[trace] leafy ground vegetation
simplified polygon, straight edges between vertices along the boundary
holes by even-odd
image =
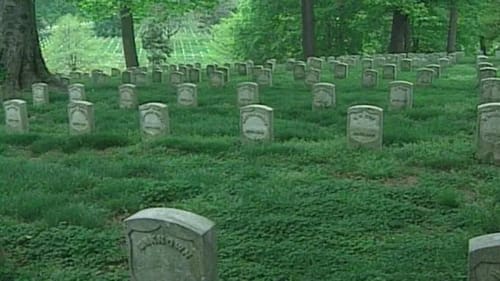
[[[0,125],[0,280],[65,280],[129,280],[122,219],[143,208],[161,206],[185,209],[209,218],[217,223],[218,263],[220,281],[247,280],[421,280],[434,281],[466,279],[467,246],[469,237],[500,231],[500,167],[481,165],[474,159],[477,94],[475,68],[472,63],[453,66],[446,70],[432,88],[415,89],[414,109],[398,112],[388,111],[388,82],[383,80],[375,90],[362,90],[360,68],[353,69],[348,80],[334,80],[330,71],[323,72],[323,81],[336,83],[337,107],[331,110],[311,111],[311,91],[281,67],[274,76],[274,87],[260,90],[262,103],[275,109],[275,142],[270,144],[242,145],[239,140],[239,112],[236,102],[235,84],[247,79],[235,76],[223,90],[211,89],[205,81],[199,87],[199,108],[177,107],[174,89],[166,85],[152,85],[139,88],[140,102],[159,101],[169,104],[172,135],[150,142],[141,142],[138,127],[138,112],[118,109],[118,79],[96,88],[87,81],[87,98],[95,104],[96,134],[71,138],[67,133],[67,96],[52,92],[51,104],[41,108],[28,107],[31,133],[24,135],[7,135]],[[345,135],[347,107],[358,104],[371,104],[385,108],[384,147],[381,151],[347,150]],[[399,73],[399,80],[415,81],[415,73]]]

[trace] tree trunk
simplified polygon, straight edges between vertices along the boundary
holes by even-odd
[[[480,39],[480,48],[482,55],[487,55],[487,51],[486,40],[485,36],[482,36],[481,34]]]
[[[405,35],[407,31],[407,27],[409,22],[408,15],[404,14],[399,10],[394,10],[393,13],[392,27],[390,44],[388,49],[389,53],[401,53],[405,52]]]
[[[303,32],[302,41],[304,56],[305,58],[309,57],[314,56],[315,52],[315,48],[314,21],[314,4],[313,0],[302,0],[302,16]]]
[[[456,51],[457,32],[458,26],[458,10],[456,0],[452,0],[450,1],[449,14],[449,24],[448,28],[447,47],[447,51],[448,53],[452,53]]]
[[[0,0],[0,74],[5,76],[2,84],[5,97],[8,98],[19,96],[22,89],[30,88],[33,82],[40,82],[55,83],[53,76],[49,73],[41,52],[35,16],[35,8],[33,0]]]
[[[136,45],[135,40],[135,36],[133,19],[133,15],[129,7],[125,7],[120,10],[121,22],[122,39],[124,55],[127,68],[132,67],[139,67]]]
[[[404,38],[404,42],[405,46],[404,47],[405,53],[411,52],[412,40],[412,27],[409,16],[406,16],[406,20]]]

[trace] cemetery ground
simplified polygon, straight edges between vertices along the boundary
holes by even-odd
[[[336,80],[330,71],[323,71],[322,81],[336,84],[337,105],[334,109],[311,110],[311,91],[300,81],[294,81],[291,74],[280,67],[274,75],[272,88],[260,88],[261,103],[274,108],[274,143],[241,144],[239,133],[239,109],[236,105],[236,84],[248,79],[235,74],[223,89],[210,88],[205,77],[198,90],[198,108],[187,108],[177,105],[175,90],[164,83],[138,87],[139,104],[154,101],[168,103],[172,135],[155,140],[141,141],[137,110],[120,110],[118,102],[119,77],[104,85],[94,87],[87,81],[86,98],[95,104],[96,134],[82,136],[68,136],[67,95],[51,93],[51,104],[40,107],[32,107],[31,95],[27,93],[30,133],[22,135],[8,135],[0,125],[0,280],[128,280],[129,276],[122,220],[140,209],[161,206],[187,210],[208,218],[216,223],[219,280],[225,281],[248,280],[432,280],[466,280],[468,238],[500,230],[500,167],[481,164],[474,158],[478,97],[475,65],[471,62],[450,67],[430,88],[414,88],[414,108],[398,111],[388,109],[388,80],[381,80],[375,89],[362,89],[360,67],[352,69],[348,80]],[[384,148],[379,150],[347,149],[346,132],[347,107],[359,104],[375,105],[384,108]],[[398,80],[415,81],[415,72],[398,74]]]

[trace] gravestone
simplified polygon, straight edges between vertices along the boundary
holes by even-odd
[[[189,80],[187,80],[191,83],[200,83],[201,81],[201,70],[198,68],[190,68],[188,72],[189,75],[188,76]]]
[[[242,82],[237,85],[237,103],[239,107],[244,106],[252,104],[256,104],[260,102],[259,95],[259,86],[257,83],[251,82]]]
[[[479,81],[480,81],[487,78],[496,78],[497,76],[497,69],[492,67],[484,67],[479,69]]]
[[[305,80],[306,74],[306,64],[303,62],[298,62],[294,65],[293,70],[293,74],[294,80]]]
[[[236,63],[235,67],[237,71],[238,74],[243,76],[248,75],[248,67],[246,63]]]
[[[265,68],[261,65],[255,65],[250,68],[249,67],[250,73],[251,77],[252,75],[252,80],[256,81],[257,79],[257,77],[260,71],[264,69]]]
[[[200,69],[201,71],[202,67],[202,64],[198,62],[199,63],[195,63],[194,66],[194,68]]]
[[[389,83],[389,107],[392,109],[399,109],[412,108],[413,104],[413,83],[405,81],[394,81]]]
[[[347,79],[348,75],[348,64],[340,62],[335,64],[334,74],[334,78],[339,79]]]
[[[70,79],[76,80],[80,80],[82,78],[83,74],[81,71],[72,71],[69,73]]]
[[[488,56],[482,55],[478,55],[476,58],[476,62],[477,64],[483,62],[487,62],[488,60]]]
[[[148,139],[170,134],[170,123],[168,110],[168,106],[165,104],[153,102],[140,105],[139,108],[140,126],[143,139]]]
[[[210,79],[210,84],[212,87],[219,88],[223,87],[225,84],[224,73],[221,71],[215,71],[211,74]]]
[[[26,101],[18,99],[13,99],[4,102],[3,105],[4,106],[5,118],[6,132],[9,134],[18,134],[27,133],[29,129],[28,124],[27,104]]]
[[[185,77],[183,73],[178,71],[172,71],[174,72],[170,72],[169,77],[169,81],[171,85],[175,87],[180,84],[184,83],[184,77]]]
[[[429,64],[425,67],[433,70],[434,70],[434,78],[440,78],[441,76],[441,66],[438,64]]]
[[[59,79],[61,83],[62,86],[66,87],[70,85],[71,81],[69,77],[65,76],[61,76]]]
[[[315,57],[310,57],[309,56],[307,65],[311,68],[319,70],[321,70],[323,66],[323,60],[319,58]]]
[[[384,57],[378,56],[374,58],[374,67],[377,68],[382,67],[385,63],[386,65],[386,59]]]
[[[273,72],[275,71],[275,65],[276,67],[275,63],[276,64],[274,60],[269,60],[267,61],[266,61],[264,65],[264,69],[270,69],[272,73]]]
[[[498,60],[500,60],[500,49],[496,50],[495,51],[495,58]]]
[[[185,65],[188,69],[191,69],[195,67],[193,64],[189,63]]]
[[[395,80],[396,78],[396,65],[394,64],[385,64],[384,66],[383,64],[382,78],[385,80]]]
[[[369,69],[373,69],[374,67],[374,60],[370,58],[363,58],[361,63],[362,65],[362,71]]]
[[[120,69],[116,68],[111,68],[111,77],[118,77],[122,74],[121,73]]]
[[[486,103],[478,106],[477,134],[477,157],[482,161],[490,163],[499,160],[498,156],[500,156],[500,103]]]
[[[185,76],[183,77],[187,77],[188,73],[188,69],[187,67],[183,65],[179,65],[178,68],[178,70],[177,71],[182,73]]]
[[[404,72],[411,72],[413,69],[413,60],[411,59],[402,59],[400,62],[401,71]]]
[[[190,107],[196,107],[198,106],[197,91],[197,86],[196,84],[188,83],[184,83],[177,86],[177,101],[179,105]]]
[[[146,72],[147,74],[148,70],[148,67],[146,66],[141,66],[143,67],[139,67],[138,70],[142,72]]]
[[[347,134],[348,146],[351,148],[366,147],[364,148],[380,149],[382,148],[383,134],[383,109],[378,107],[367,105],[358,105],[349,107],[347,121]]]
[[[481,80],[480,93],[480,104],[485,103],[496,102],[500,102],[500,78],[486,78]]]
[[[178,70],[178,66],[176,64],[173,64],[169,65],[169,71],[172,72],[177,72]]]
[[[155,83],[161,83],[162,81],[162,76],[163,74],[161,70],[153,70],[152,75],[152,82]]]
[[[82,100],[86,100],[85,86],[84,85],[79,83],[75,83],[68,86],[68,93],[69,101],[75,101]]]
[[[378,71],[373,69],[368,69],[363,71],[362,84],[363,87],[366,88],[376,88],[378,84]]]
[[[126,70],[122,72],[122,83],[124,84],[128,84],[132,83],[132,80],[133,74],[131,70]]]
[[[136,109],[138,104],[137,92],[136,91],[136,86],[132,84],[123,84],[119,86],[119,104],[120,108],[125,109]]]
[[[93,132],[95,127],[94,112],[94,108],[92,103],[84,101],[78,100],[73,100],[68,104],[69,130],[70,135],[74,135],[89,134]]]
[[[143,86],[147,84],[147,73],[142,71],[138,71],[134,73],[135,79],[135,84]],[[161,79],[161,73],[160,75],[160,81]]]
[[[240,108],[240,131],[243,142],[262,141],[273,141],[273,109],[269,107],[262,105],[248,105]]]
[[[309,68],[306,72],[305,83],[306,85],[311,86],[315,84],[320,82],[321,78],[321,71],[318,69],[313,68]]]
[[[328,62],[326,63],[330,63],[336,60],[336,57],[334,56],[328,56],[326,61]]]
[[[288,59],[286,61],[285,67],[286,71],[293,71],[294,66],[296,62],[296,60],[292,58]]]
[[[39,106],[44,105],[49,103],[49,92],[48,85],[45,83],[35,83],[33,84],[32,85],[32,89],[33,105],[35,106]]]
[[[500,268],[500,233],[493,233],[475,237],[469,240],[468,261],[468,281],[494,281],[499,280]]]
[[[312,110],[319,109],[323,109],[328,108],[335,107],[336,104],[335,85],[330,83],[315,83],[312,88]]]
[[[443,69],[447,68],[450,64],[450,60],[447,58],[439,58],[438,61],[439,66],[440,64],[441,69]]]
[[[429,68],[421,68],[416,70],[416,85],[419,86],[432,86],[433,79],[434,75],[434,70]]]
[[[224,83],[228,83],[230,78],[229,79],[230,75],[230,69],[227,67],[219,67],[218,66],[217,71],[219,71],[223,73]]]
[[[267,68],[264,68],[258,72],[256,81],[259,86],[272,86],[273,82],[272,75],[272,70]]]
[[[148,208],[138,212],[124,220],[129,264],[132,281],[217,281],[217,262],[216,247],[215,224],[206,218],[193,213],[177,209],[163,208]]]
[[[97,85],[95,84],[99,84],[101,80],[100,77],[102,73],[103,75],[103,71],[98,69],[93,69],[95,70],[91,70],[91,76],[92,84]]]

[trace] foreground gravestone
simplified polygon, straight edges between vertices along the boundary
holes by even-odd
[[[165,208],[149,208],[138,212],[124,220],[129,264],[132,281],[217,281],[217,264],[216,245],[215,224],[206,218],[193,213],[177,209]]]
[[[339,79],[347,79],[348,75],[348,64],[340,62],[339,62],[335,64],[334,74],[334,78]]]
[[[39,106],[44,105],[49,103],[49,98],[48,85],[45,83],[35,83],[33,84],[32,85],[32,89],[33,105],[35,106]]]
[[[335,107],[336,103],[335,89],[335,85],[330,83],[315,83],[312,88],[312,110],[319,109],[323,109],[328,108]]]
[[[188,83],[184,83],[177,86],[177,101],[179,105],[190,107],[194,107],[198,106],[198,99],[197,86],[196,84]]]
[[[478,106],[477,134],[477,156],[481,161],[489,163],[496,161],[496,160],[500,154],[500,103],[486,103]]]
[[[293,74],[294,80],[304,80],[306,76],[306,64],[303,62],[296,62],[294,66],[293,67]]]
[[[500,233],[494,233],[475,237],[469,240],[468,261],[468,281],[494,281],[499,280],[500,274]]]
[[[75,83],[68,86],[68,93],[69,101],[75,101],[82,100],[86,100],[85,85],[79,83]]]
[[[495,102],[500,102],[500,78],[486,78],[481,80],[480,93],[480,104],[484,103]]]
[[[429,68],[421,68],[416,70],[416,85],[419,86],[432,86],[433,79],[434,75],[434,70]]]
[[[363,87],[366,88],[373,88],[377,87],[378,81],[378,71],[377,71],[373,69],[368,69],[363,71],[362,84]]]
[[[170,134],[170,126],[169,121],[168,106],[165,104],[153,102],[151,103],[147,103],[139,106],[139,112],[140,122],[141,134],[144,139],[147,139]]]
[[[392,109],[399,109],[412,108],[413,104],[413,84],[409,82],[405,81],[394,81],[389,83],[389,107]]]
[[[69,103],[68,106],[69,131],[70,135],[74,135],[89,134],[93,132],[95,127],[94,112],[94,108],[92,103],[84,101],[74,100]]]
[[[261,105],[248,105],[240,108],[240,131],[243,142],[264,141],[273,141],[273,109],[269,107]]]
[[[315,84],[320,82],[321,78],[321,73],[319,69],[311,68],[306,71],[305,82],[305,84],[311,86]]]
[[[27,106],[26,101],[18,99],[14,99],[3,102],[5,114],[5,118],[6,132],[10,134],[19,134],[28,132],[29,128],[28,127],[28,121]]]
[[[252,104],[255,104],[260,102],[259,97],[259,86],[257,83],[251,82],[242,82],[237,85],[237,103],[239,107],[244,106]]]
[[[136,90],[136,86],[132,84],[124,84],[119,86],[119,104],[120,108],[125,109],[133,109],[137,108],[138,102],[137,94]]]
[[[400,62],[400,67],[402,72],[411,72],[413,68],[413,60],[411,59],[402,59]]]
[[[356,105],[358,106],[353,106],[348,109],[347,126],[347,133],[348,147],[352,148],[365,147],[363,148],[382,149],[383,131],[383,109],[378,107],[367,105]]]

